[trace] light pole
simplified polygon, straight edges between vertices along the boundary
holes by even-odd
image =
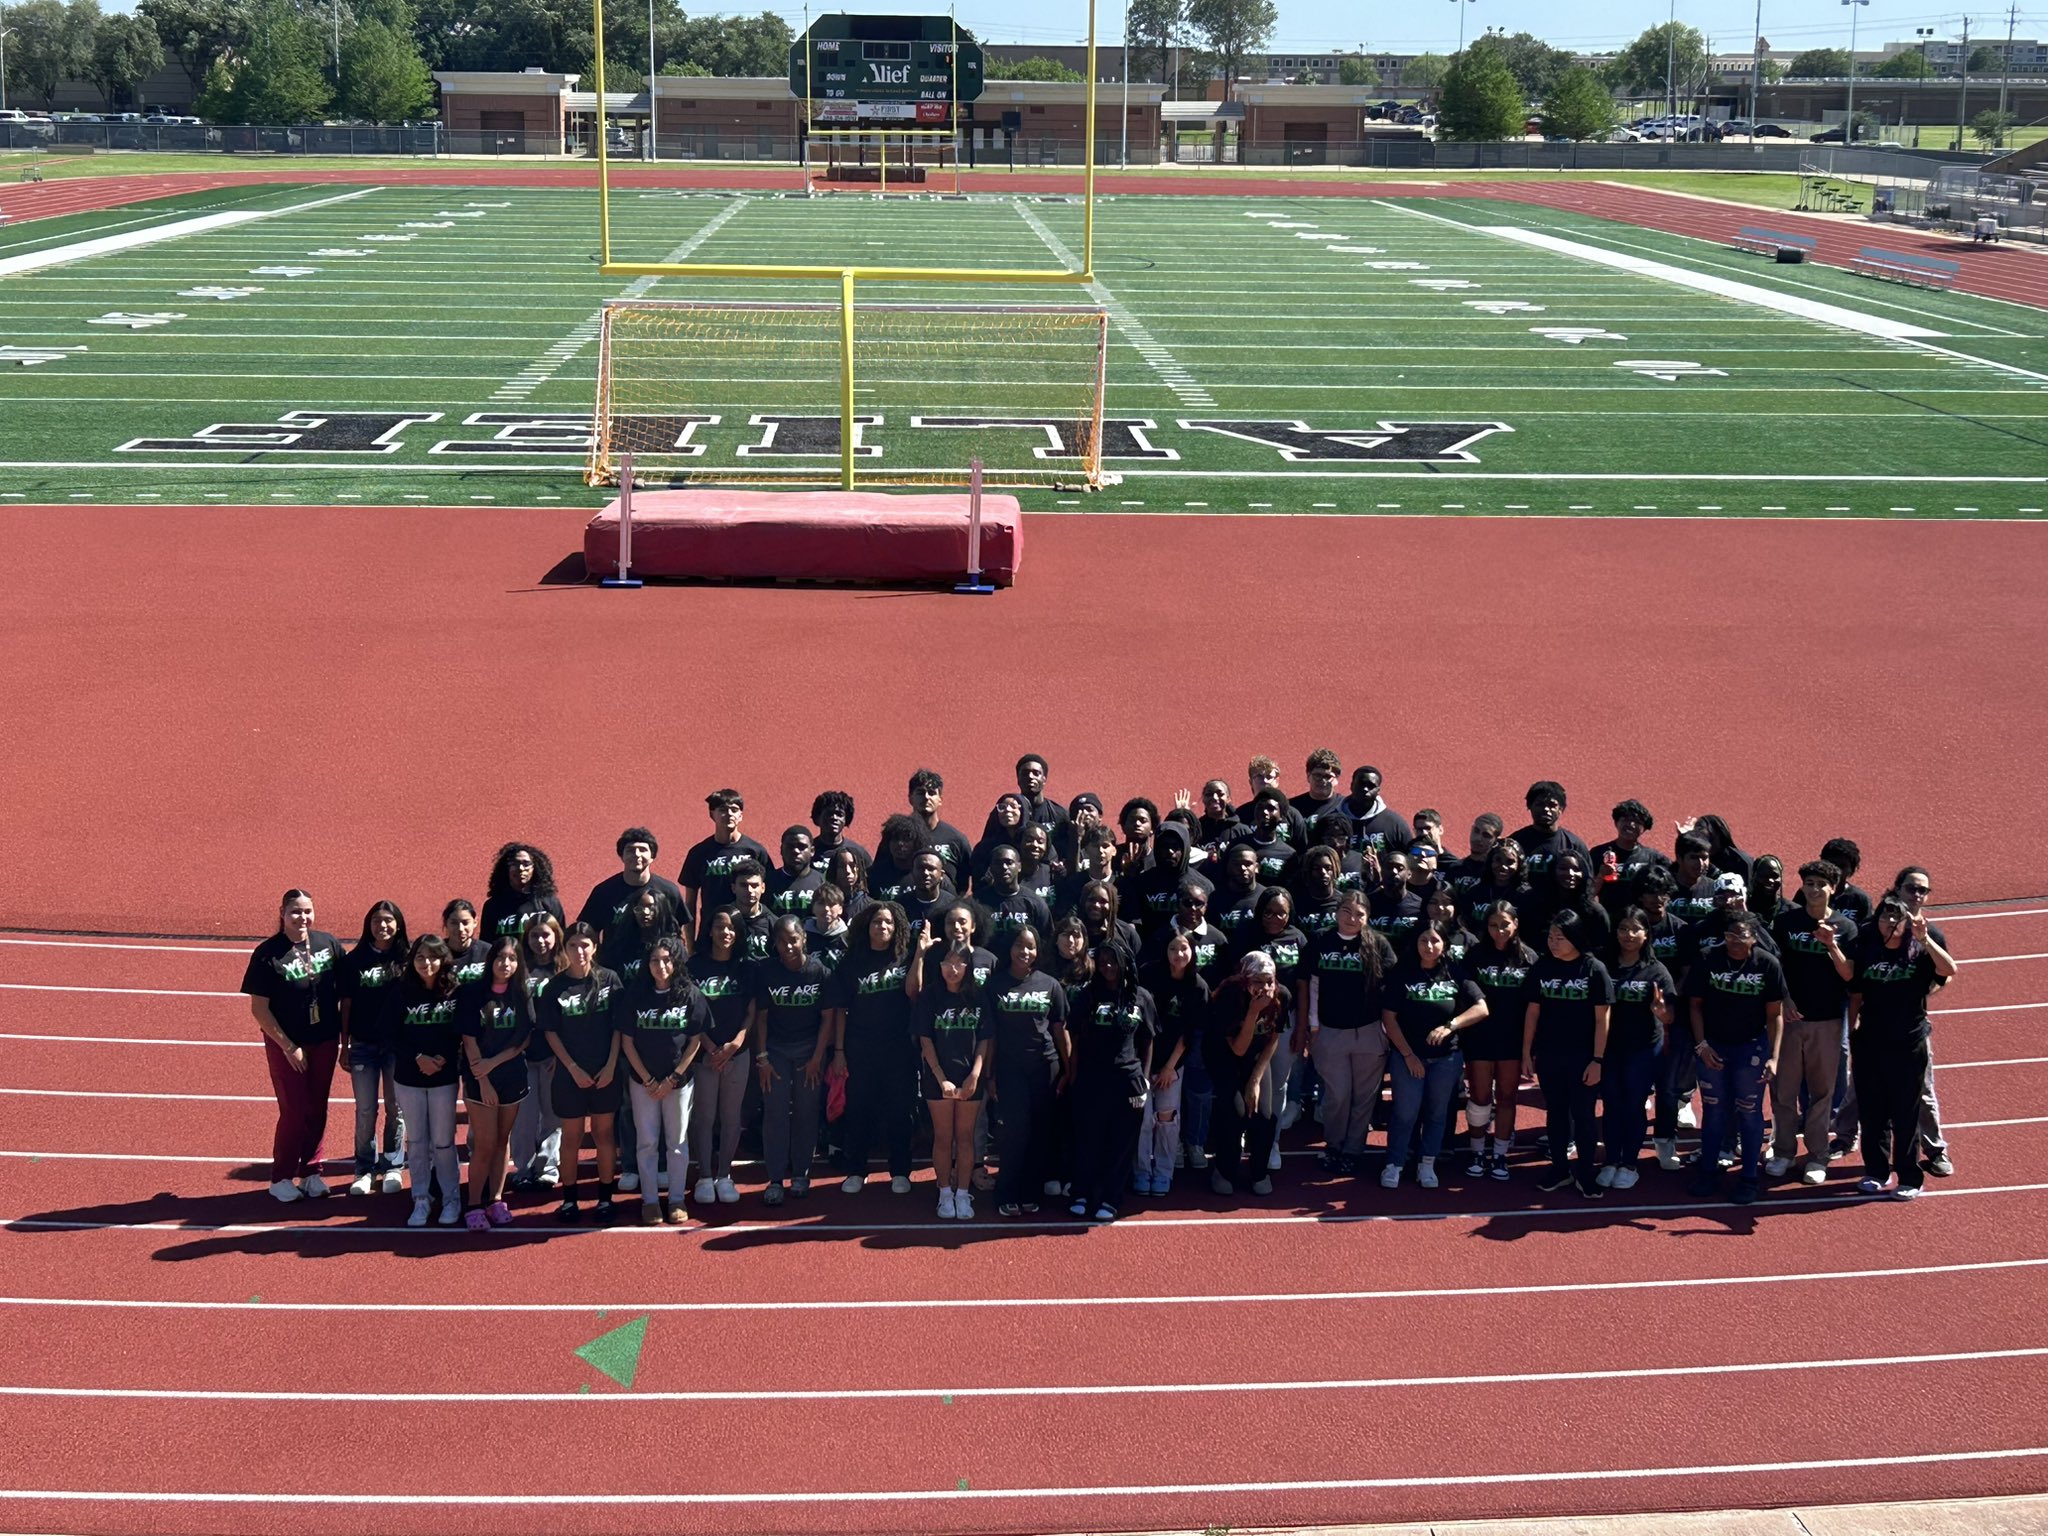
[[[1675,0],[1671,0],[1668,11],[1667,28],[1667,119],[1676,116],[1677,97],[1675,79]]]
[[[1870,0],[1840,0],[1840,3],[1851,8],[1851,30],[1846,118],[1844,140],[1845,148],[1853,145],[1856,136],[1855,125],[1855,88],[1857,71],[1856,60],[1856,40],[1859,8],[1869,5]]]
[[[648,52],[647,91],[649,99],[648,122],[643,144],[643,159],[652,160],[656,157],[656,137],[655,90],[656,69],[655,52],[655,0],[648,0]],[[600,114],[602,117],[602,103],[600,103]]]
[[[1751,146],[1760,152],[1761,144],[1755,131],[1757,119],[1764,39],[1761,30],[1762,0],[1756,0],[1753,40],[1751,85],[1749,119]]]
[[[2004,145],[2005,122],[2012,65],[2014,37],[2018,5],[2014,3],[2008,8],[2008,35],[2002,70],[1997,110],[2000,124],[1997,146],[2002,149]]]
[[[1927,62],[1927,50],[1929,42],[1936,34],[1936,29],[1929,27],[1915,27],[1914,33],[1921,62],[1920,79],[1923,89],[1927,80],[1931,78],[1930,68]],[[1914,126],[1914,147],[1918,149],[1920,142],[1920,125],[1916,122]]]
[[[1129,0],[1125,0],[1121,32],[1122,36],[1122,107],[1119,168],[1128,168],[1129,86],[1130,82],[1130,41],[1128,32],[1129,12]]]
[[[1961,19],[1962,38],[1959,55],[1961,64],[1956,133],[1953,147],[1958,152],[1963,148],[1967,106],[1970,48],[1969,39],[1969,17],[1965,14]]]
[[[1463,4],[1476,3],[1476,0],[1451,0],[1451,4],[1458,7],[1459,26],[1457,52],[1461,55],[1464,48],[1465,26],[1466,13]]]
[[[6,62],[5,41],[8,36],[14,35],[12,30],[0,24],[0,110],[4,110],[7,104],[6,85]],[[4,11],[0,11],[0,18],[4,18]]]

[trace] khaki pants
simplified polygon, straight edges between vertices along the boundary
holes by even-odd
[[[1833,1093],[1841,1063],[1841,1019],[1786,1019],[1776,1075],[1771,1086],[1773,1122],[1773,1156],[1790,1160],[1796,1155],[1796,1136],[1803,1129],[1808,1164],[1825,1168],[1827,1164]],[[1802,1123],[1798,1100],[1803,1085],[1808,1097]]]

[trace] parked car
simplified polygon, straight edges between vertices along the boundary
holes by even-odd
[[[1752,138],[1790,139],[1794,137],[1791,131],[1778,124],[1770,123],[1757,123],[1750,134]]]
[[[1685,142],[1706,143],[1718,143],[1723,137],[1723,132],[1720,126],[1711,122],[1701,122],[1683,131],[1681,137]]]
[[[1845,132],[1841,127],[1824,130],[1811,136],[1809,143],[1826,144],[1831,143],[1838,144],[1845,143]]]
[[[1609,131],[1603,142],[1611,144],[1641,142],[1643,135],[1632,128],[1624,126],[1617,126]]]

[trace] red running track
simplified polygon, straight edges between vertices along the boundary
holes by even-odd
[[[1392,182],[1236,178],[1212,183],[1186,175],[1101,172],[1097,186],[1103,193],[1305,198],[1389,198],[1452,197],[1533,203],[1728,245],[1742,226],[1792,215],[1751,206],[1587,181],[1539,180]],[[259,182],[541,187],[596,186],[595,168],[586,165],[486,166],[451,163],[423,168],[348,167],[298,171],[288,169],[78,178],[8,189],[1,204],[15,220],[106,208],[191,191]],[[1800,228],[1820,241],[1815,260],[1846,268],[1863,246],[1874,244],[1961,262],[1957,287],[1965,292],[2048,308],[2048,254],[2011,245],[1979,246],[1961,238],[1869,225],[1853,219],[1800,218]],[[745,167],[620,168],[613,171],[613,184],[625,187],[794,189],[803,185],[799,172]],[[1077,175],[1059,172],[987,173],[962,177],[966,191],[1077,192]]]

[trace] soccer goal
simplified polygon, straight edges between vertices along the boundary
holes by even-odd
[[[1099,307],[916,303],[853,303],[849,280],[839,302],[620,299],[603,306],[589,484],[617,484],[621,456],[632,453],[640,483],[864,487],[966,485],[970,461],[980,460],[988,487],[1059,486],[1098,488],[1103,478],[1101,444],[1108,317]]]

